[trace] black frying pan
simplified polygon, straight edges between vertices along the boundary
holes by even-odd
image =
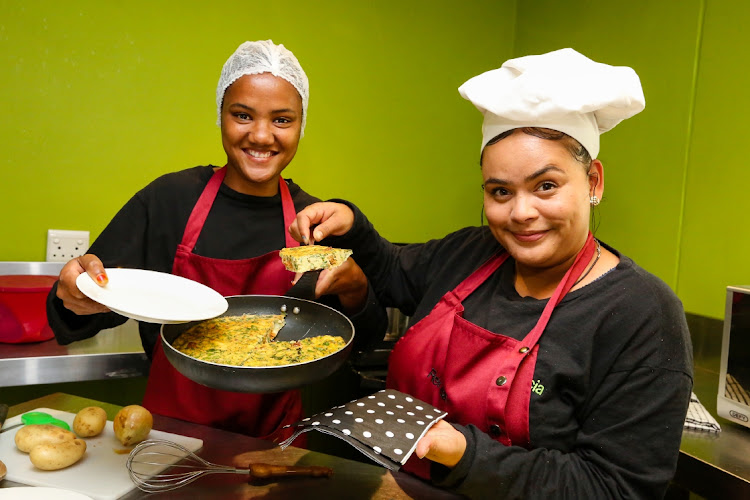
[[[313,301],[286,296],[256,295],[239,295],[226,297],[229,305],[228,310],[220,316],[230,316],[246,314],[278,314],[286,310],[285,325],[277,335],[276,340],[287,341],[322,335],[342,336],[346,344],[344,348],[323,358],[303,363],[273,367],[246,367],[217,364],[196,359],[179,352],[172,346],[172,342],[182,333],[199,322],[162,325],[161,332],[162,347],[169,362],[181,373],[190,379],[205,386],[226,391],[260,393],[285,391],[321,380],[330,375],[340,367],[351,352],[355,329],[347,317],[335,309]]]

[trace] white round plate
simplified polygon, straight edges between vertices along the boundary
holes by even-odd
[[[45,487],[12,487],[0,489],[0,499],[5,500],[93,500],[89,496],[76,492],[57,488]]]
[[[115,268],[106,268],[109,283],[103,287],[98,286],[86,272],[78,276],[76,283],[81,292],[93,300],[124,316],[140,321],[162,324],[181,323],[212,318],[224,313],[228,307],[226,299],[216,291],[200,283],[172,274],[139,269]]]

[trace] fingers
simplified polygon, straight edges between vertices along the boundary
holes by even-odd
[[[336,274],[329,269],[324,269],[320,274],[317,281],[315,289],[315,294],[316,298],[329,294],[335,294]]]
[[[426,457],[431,450],[432,444],[432,439],[428,432],[423,438],[419,440],[415,449],[415,452],[418,458],[422,459]]]
[[[311,235],[311,227],[320,222],[325,215],[323,203],[315,203],[307,207],[298,213],[296,218],[289,228],[289,232],[292,236],[296,240],[304,244],[309,244],[313,243]]]
[[[107,279],[104,267],[98,257],[88,254],[70,261],[62,269],[60,275],[56,295],[63,301],[63,305],[68,309],[79,315],[83,315],[109,311],[107,307],[92,300],[83,294],[78,288],[76,281],[80,274],[87,272],[98,285],[103,286],[107,283]]]
[[[329,236],[334,235],[341,235],[345,234],[352,228],[354,220],[354,214],[348,206],[342,204],[332,203],[326,203],[322,208],[322,213],[319,221],[313,230],[312,236],[315,241],[320,241]]]
[[[92,254],[87,254],[78,258],[78,261],[81,266],[99,286],[105,286],[108,282],[108,278],[103,264],[99,258]]]
[[[342,306],[347,313],[353,313],[359,311],[365,306],[368,294],[368,282],[366,277],[361,269],[351,257],[341,265],[335,268],[327,269],[320,273],[316,287],[316,297],[333,294],[337,295]]]
[[[443,434],[444,430],[442,425],[447,423],[442,420],[436,422],[418,442],[415,452],[420,459],[426,457],[430,459],[434,459],[437,449],[433,449],[438,447],[440,438]]]
[[[319,202],[308,206],[298,213],[296,219],[289,227],[289,231],[292,236],[296,240],[305,244],[311,244],[332,235],[343,235],[351,229],[354,221],[354,214],[348,206],[342,204],[329,202]]]
[[[441,420],[428,430],[424,437],[418,442],[415,451],[419,458],[425,458],[450,467],[454,467],[464,455],[466,448],[466,440],[464,435],[447,422]]]

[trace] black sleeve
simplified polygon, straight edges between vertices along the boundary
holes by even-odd
[[[397,308],[415,321],[429,312],[445,292],[452,289],[473,272],[476,267],[501,248],[487,228],[471,227],[462,228],[440,239],[435,239],[422,243],[396,245],[381,237],[367,218],[356,206],[344,200],[330,200],[348,205],[354,213],[354,223],[350,231],[344,235],[330,238],[339,246],[353,249],[354,257],[367,276],[379,301],[385,306]]]
[[[388,319],[386,310],[374,292],[371,281],[368,276],[368,295],[365,304],[359,312],[347,314],[336,296],[322,296],[319,301],[334,308],[347,315],[353,324],[355,331],[354,348],[360,350],[365,349],[369,346],[383,339],[388,328]],[[289,187],[294,193],[295,208],[299,211],[305,207],[320,200],[301,190],[295,183]],[[333,237],[320,242],[320,244],[336,247],[349,248],[340,246],[340,239]],[[361,266],[358,256],[352,256],[356,263]]]
[[[368,286],[368,294],[365,306],[358,312],[349,316],[355,329],[355,333],[354,350],[360,350],[365,349],[384,338],[388,325],[388,319],[386,309],[379,302],[371,286]]]
[[[120,266],[141,268],[145,267],[143,252],[146,231],[147,219],[145,206],[137,194],[122,208],[92,245],[88,252],[100,258],[107,268]],[[46,309],[48,321],[58,343],[62,345],[92,337],[102,330],[123,324],[128,318],[113,312],[79,316],[65,308],[61,299],[56,296],[57,282],[48,294]]]
[[[46,309],[48,321],[57,341],[61,345],[66,345],[76,341],[92,337],[102,330],[115,327],[126,322],[127,318],[115,313],[103,313],[91,315],[78,315],[65,308],[62,301],[56,297],[57,281],[48,294],[46,305]]]
[[[687,406],[684,401],[689,401],[692,382],[684,373],[653,369],[645,367],[630,373],[613,374],[601,389],[605,392],[611,391],[597,408],[582,423],[575,449],[567,453],[553,449],[538,448],[529,450],[516,446],[503,446],[473,426],[455,426],[467,437],[467,453],[453,470],[433,463],[432,480],[436,485],[453,490],[471,498],[536,499],[558,498],[563,499],[601,498],[616,499],[661,499],[674,473]]]
[[[685,417],[692,389],[692,357],[687,326],[681,304],[664,285],[662,292],[649,293],[649,281],[643,281],[637,291],[633,286],[619,292],[632,297],[638,292],[641,296],[625,300],[625,304],[638,304],[641,317],[634,324],[640,325],[631,331],[624,331],[615,324],[604,332],[602,350],[616,350],[619,339],[627,339],[603,377],[593,375],[585,405],[577,407],[575,440],[566,451],[540,446],[529,450],[515,446],[505,447],[471,425],[460,429],[467,438],[467,453],[453,470],[438,466],[433,467],[433,480],[439,485],[475,498],[487,497],[537,499],[556,498],[659,499],[663,497],[676,468]],[[608,354],[600,351],[594,355],[604,357]]]
[[[329,238],[335,245],[353,249],[353,256],[366,274],[377,297],[385,307],[398,307],[405,315],[412,315],[423,296],[427,285],[425,277],[430,276],[430,267],[438,246],[437,240],[422,244],[396,245],[381,237],[367,218],[355,205],[344,200],[330,200],[345,204],[351,208],[355,217],[353,227],[346,235]]]

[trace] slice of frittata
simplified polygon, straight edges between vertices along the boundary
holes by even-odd
[[[338,267],[353,253],[352,250],[335,248],[319,245],[308,245],[299,247],[283,248],[280,252],[280,256],[286,269],[293,272],[304,272],[314,270]]]

